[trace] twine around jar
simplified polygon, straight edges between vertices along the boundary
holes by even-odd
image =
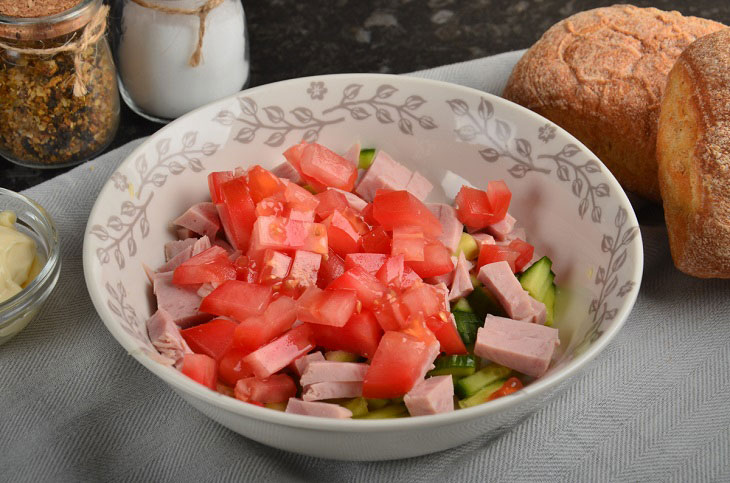
[[[74,65],[75,77],[73,89],[73,95],[77,97],[86,95],[88,91],[86,85],[87,80],[86,75],[83,69],[83,52],[91,45],[95,44],[104,34],[106,30],[106,23],[109,7],[104,5],[100,7],[96,14],[95,14],[84,28],[80,36],[60,46],[51,48],[20,48],[0,41],[0,48],[22,54],[35,55],[53,55],[64,52],[73,52],[74,56]]]
[[[223,3],[224,0],[208,0],[196,9],[185,9],[168,7],[156,4],[149,3],[144,0],[129,0],[142,7],[169,14],[196,15],[199,19],[199,28],[197,44],[195,49],[189,60],[190,67],[198,67],[202,58],[202,50],[203,40],[205,33],[205,23],[208,13]]]

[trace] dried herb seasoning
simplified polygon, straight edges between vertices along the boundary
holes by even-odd
[[[58,167],[76,164],[90,158],[105,148],[114,137],[119,121],[119,98],[116,81],[116,72],[108,45],[103,35],[87,45],[79,41],[87,24],[73,23],[76,30],[47,38],[48,33],[58,33],[60,29],[39,29],[37,34],[14,40],[3,37],[3,26],[7,27],[8,17],[0,17],[0,43],[7,47],[0,47],[0,154],[18,164],[36,167]],[[100,0],[88,0],[77,6],[97,10],[102,7]],[[47,54],[48,52],[80,44],[80,48]],[[84,8],[76,8],[77,12],[84,13]]]

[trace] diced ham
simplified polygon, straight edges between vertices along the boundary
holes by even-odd
[[[270,172],[280,178],[285,179],[297,184],[301,182],[301,177],[296,169],[288,162],[284,162],[273,168]]]
[[[181,328],[186,328],[212,319],[214,315],[198,312],[202,299],[196,292],[195,288],[180,287],[172,283],[173,272],[163,272],[155,274],[153,286],[153,290],[157,298],[158,310],[162,309],[169,313],[175,324]]]
[[[416,384],[404,397],[404,401],[411,416],[418,416],[451,412],[455,409],[453,400],[454,392],[453,381],[451,375],[445,375],[428,378]]]
[[[426,178],[416,171],[414,171],[408,183],[405,188],[408,191],[420,200],[422,201],[425,200],[432,190],[433,186]]]
[[[537,377],[544,375],[548,368],[555,348],[560,343],[557,329],[537,324],[490,315],[487,316],[483,327],[478,329],[477,338],[474,350],[476,355],[530,376]]]
[[[338,192],[344,196],[350,208],[355,212],[359,213],[367,206],[367,202],[355,194],[350,192],[348,192],[335,188],[329,187],[328,189]]]
[[[151,284],[155,283],[154,282],[154,278],[156,274],[156,271],[154,270],[146,264],[142,262],[142,266],[145,273],[147,277]]]
[[[294,368],[298,375],[302,375],[306,370],[309,364],[313,362],[320,361],[325,361],[325,357],[320,351],[305,355],[297,359],[293,362]]]
[[[502,241],[497,241],[496,244],[502,246],[508,246],[513,240],[518,239],[526,241],[526,232],[524,228],[520,227],[516,227],[510,232],[506,235]],[[536,258],[539,259],[540,257]]]
[[[457,218],[456,210],[451,206],[439,203],[429,203],[425,205],[438,219],[443,229],[442,233],[438,238],[450,251],[452,253],[456,252],[463,230],[463,225]]]
[[[513,229],[517,220],[508,213],[507,213],[504,219],[498,222],[493,224],[486,227],[486,231],[492,235],[496,241],[501,241],[505,240],[507,236]]]
[[[288,280],[296,281],[296,287],[303,289],[307,287],[316,285],[318,274],[322,259],[322,255],[304,250],[296,250],[289,274]]]
[[[466,260],[462,251],[459,255],[454,272],[453,280],[449,294],[449,300],[452,301],[470,294],[474,290],[469,271],[472,264]]]
[[[355,191],[359,196],[369,202],[372,202],[378,189],[405,190],[412,177],[412,172],[407,168],[394,160],[384,151],[380,150],[377,153],[371,165],[356,188]]]
[[[308,401],[304,401],[294,398],[290,398],[287,405],[285,412],[294,414],[341,419],[352,418],[352,412],[348,409],[338,405],[329,403]]]
[[[184,213],[179,217],[173,221],[173,224],[181,226],[201,235],[207,235],[210,239],[214,239],[221,226],[217,210],[214,203],[208,202],[202,202],[192,206]]]
[[[544,325],[547,317],[546,307],[544,304],[530,296],[530,301],[532,308],[532,315],[522,320],[522,321]]]
[[[206,234],[204,236],[197,240],[195,244],[192,247],[192,256],[195,256],[212,247],[212,243],[211,245],[210,239]]]
[[[191,258],[193,249],[193,245],[189,245],[184,248],[178,252],[162,266],[158,267],[157,272],[161,273],[174,271],[176,268],[186,261]],[[197,243],[197,239],[192,239],[195,240]]]
[[[166,262],[169,261],[186,248],[193,245],[197,240],[197,238],[189,238],[182,240],[175,240],[165,243],[164,249],[165,253],[165,258]]]
[[[202,298],[204,298],[214,291],[221,283],[215,282],[208,282],[201,284],[196,293]]]
[[[482,266],[477,277],[494,296],[498,299],[502,306],[510,317],[517,320],[526,318],[532,316],[533,310],[529,295],[525,292],[506,261],[501,261]]]
[[[359,163],[359,159],[361,148],[361,144],[358,142],[356,142],[341,156],[350,162],[356,167],[357,167]]]
[[[186,353],[193,353],[181,335],[177,326],[168,312],[163,309],[159,309],[146,323],[147,331],[151,342],[161,355],[169,359],[173,364],[179,362]]]
[[[302,395],[303,401],[313,401],[331,399],[361,397],[363,382],[322,382],[305,386]]]
[[[187,228],[182,227],[178,227],[175,231],[176,234],[178,238],[178,240],[183,240],[191,238],[197,238],[196,233],[191,230]]]
[[[480,251],[483,245],[492,245],[496,244],[494,237],[488,234],[484,233],[473,233],[472,235],[476,242]]]
[[[234,249],[229,243],[224,240],[220,238],[217,238],[211,241],[213,246],[218,246],[222,248],[227,251],[230,255],[236,254],[236,257],[234,259],[238,257],[241,253],[240,251]]]
[[[369,366],[364,363],[325,361],[315,361],[309,363],[306,369],[301,376],[300,383],[303,386],[324,382],[362,382]]]

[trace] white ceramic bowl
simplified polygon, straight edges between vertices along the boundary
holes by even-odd
[[[540,116],[500,98],[460,86],[399,76],[352,74],[297,79],[255,88],[194,111],[160,130],[126,158],[100,193],[88,222],[83,253],[86,282],[95,307],[110,332],[129,353],[203,413],[244,436],[278,448],[321,457],[350,460],[377,460],[409,457],[447,449],[484,434],[497,435],[546,403],[561,382],[572,377],[609,343],[625,321],[635,301],[642,273],[643,253],[636,217],[621,187],[600,161],[573,137]],[[560,291],[556,326],[560,329],[561,346],[554,366],[544,377],[513,395],[479,406],[442,415],[386,420],[333,420],[287,414],[250,405],[209,390],[161,363],[147,337],[145,323],[155,306],[142,263],[155,267],[163,262],[163,243],[174,238],[168,223],[193,203],[208,199],[207,173],[257,163],[270,168],[283,161],[282,151],[302,139],[319,142],[341,152],[355,141],[388,151],[396,159],[421,172],[437,186],[429,199],[437,201],[452,198],[465,180],[483,189],[489,179],[504,179],[514,194],[510,212],[527,228],[528,240],[553,260]]]

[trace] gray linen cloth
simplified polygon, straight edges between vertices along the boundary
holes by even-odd
[[[52,212],[62,236],[63,269],[58,286],[35,321],[0,350],[0,481],[51,481],[106,480],[164,481],[225,480],[272,481],[305,480],[328,481],[694,481],[730,481],[730,282],[692,279],[675,270],[660,217],[641,215],[646,208],[638,205],[646,254],[644,276],[638,302],[619,336],[557,397],[518,426],[492,441],[482,438],[449,451],[402,461],[355,463],[320,460],[268,448],[229,431],[190,407],[163,383],[131,358],[106,330],[91,303],[84,284],[81,250],[86,220],[100,188],[116,167],[140,141],[133,142],[26,192]],[[519,53],[507,54],[420,72],[415,75],[458,83],[500,94]]]

